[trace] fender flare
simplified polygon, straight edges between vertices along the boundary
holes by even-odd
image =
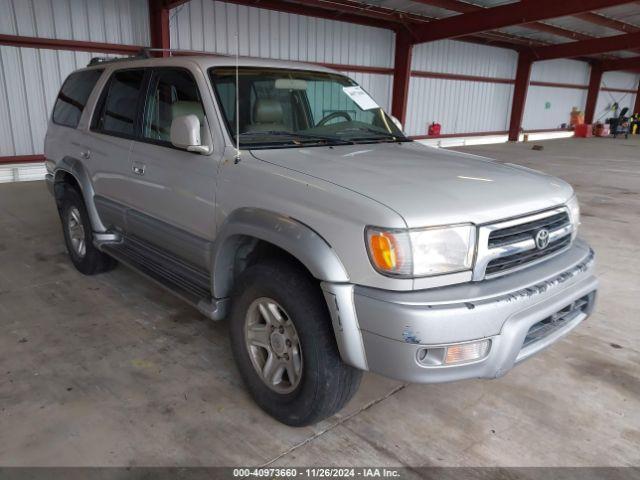
[[[293,218],[267,210],[252,208],[241,208],[229,215],[219,230],[214,246],[214,254],[212,274],[212,289],[215,298],[224,298],[230,295],[234,279],[235,252],[243,238],[250,237],[268,242],[284,250],[300,261],[316,279],[327,282],[345,283],[350,280],[347,272],[334,249],[312,228]]]
[[[81,161],[73,157],[64,157],[58,164],[54,172],[54,195],[58,198],[58,193],[55,189],[55,186],[61,172],[68,174],[75,178],[80,188],[83,199],[91,222],[92,228],[94,232],[104,232],[107,230],[101,221],[93,200],[94,194],[94,190],[90,179],[90,175]]]

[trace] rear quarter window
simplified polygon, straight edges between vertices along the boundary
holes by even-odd
[[[145,69],[129,69],[115,71],[110,78],[107,86],[103,92],[99,106],[96,110],[92,123],[92,130],[111,135],[127,137],[133,137],[136,133],[136,119],[139,105],[144,99],[142,90],[145,76]]]
[[[93,69],[73,73],[67,77],[60,91],[55,103],[53,111],[52,119],[55,124],[69,127],[76,128],[91,93],[103,71],[102,69]]]

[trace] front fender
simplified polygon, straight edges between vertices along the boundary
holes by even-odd
[[[300,261],[316,279],[327,282],[342,283],[350,281],[347,272],[334,249],[316,232],[308,226],[290,217],[267,210],[252,208],[241,208],[228,216],[219,230],[214,247],[213,284],[214,297],[221,298],[229,296],[233,283],[235,253],[240,241],[247,237],[253,237],[270,243],[288,252]]]

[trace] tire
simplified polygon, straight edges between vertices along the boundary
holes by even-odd
[[[241,274],[237,281],[230,314],[230,333],[232,350],[242,378],[257,404],[267,413],[284,424],[298,427],[313,424],[336,413],[353,397],[359,386],[362,372],[343,363],[338,351],[328,310],[319,286],[307,272],[290,262],[279,260],[267,260],[250,267]],[[254,318],[265,318],[259,306],[271,300],[278,308],[276,315],[280,314],[286,321],[279,323],[288,329],[293,325],[292,333],[286,331],[282,334],[293,341],[293,346],[288,342],[293,374],[289,377],[289,369],[282,373],[280,384],[269,386],[255,366],[256,356],[260,359],[270,356],[266,348],[249,346],[246,331],[261,328],[262,324],[252,323]],[[271,354],[276,355],[281,344],[272,332],[270,339]],[[300,373],[296,378],[295,360],[298,356]],[[265,321],[266,329],[270,325]]]
[[[89,217],[83,200],[77,189],[66,187],[60,203],[60,214],[66,246],[71,260],[77,270],[86,275],[93,275],[111,270],[117,265],[116,261],[96,248],[93,244],[93,234]]]

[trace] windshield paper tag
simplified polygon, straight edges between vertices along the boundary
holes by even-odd
[[[344,93],[348,95],[362,110],[368,110],[380,107],[376,103],[360,86],[349,86],[343,88]]]

